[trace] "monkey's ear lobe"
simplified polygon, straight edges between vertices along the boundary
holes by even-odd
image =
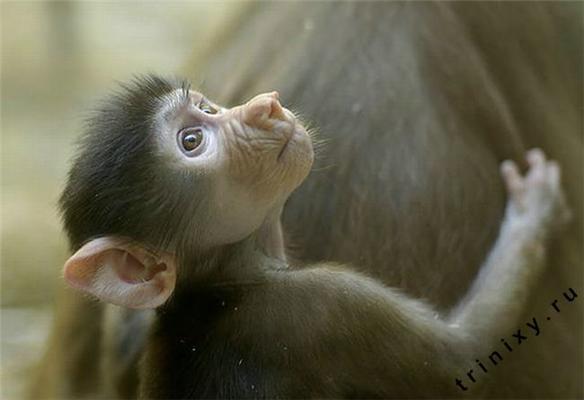
[[[176,267],[172,258],[168,256],[159,258],[152,257],[144,248],[110,236],[91,240],[69,258],[64,267],[64,277],[68,284],[87,293],[91,294],[104,301],[131,308],[154,308],[163,304],[170,296],[174,289],[176,281]]]

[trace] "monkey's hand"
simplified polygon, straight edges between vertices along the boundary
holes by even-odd
[[[562,227],[571,219],[571,213],[567,205],[560,181],[560,167],[556,162],[547,160],[544,153],[539,149],[533,149],[527,152],[527,161],[530,167],[525,176],[521,176],[515,163],[508,160],[501,163],[501,171],[509,196],[506,212],[506,222],[532,230],[534,233],[543,238],[547,237],[549,233]]]

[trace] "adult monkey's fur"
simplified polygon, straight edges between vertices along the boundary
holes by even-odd
[[[295,244],[295,256],[302,260],[330,260],[360,265],[385,282],[446,309],[463,295],[495,238],[503,210],[504,192],[498,174],[498,163],[507,157],[520,161],[526,149],[538,146],[562,165],[564,186],[575,216],[572,228],[554,246],[549,258],[549,266],[525,319],[546,317],[551,302],[570,286],[582,293],[582,74],[582,3],[500,3],[303,3],[258,5],[232,27],[223,44],[213,48],[213,58],[191,75],[203,79],[203,90],[223,104],[234,104],[264,90],[279,90],[284,102],[302,111],[330,142],[314,172],[288,203],[285,219],[289,240]],[[582,305],[577,300],[542,328],[542,335],[526,343],[484,377],[487,394],[494,397],[582,397]],[[36,388],[43,397],[97,391],[100,329],[99,306],[74,297],[58,319],[51,352]]]

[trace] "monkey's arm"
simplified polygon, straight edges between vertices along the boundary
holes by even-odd
[[[526,157],[531,168],[525,177],[520,176],[514,164],[510,162],[504,162],[501,169],[509,195],[505,217],[497,240],[473,285],[465,298],[451,313],[448,321],[465,335],[480,336],[483,343],[487,344],[489,340],[508,333],[514,328],[545,265],[546,242],[551,230],[567,220],[568,213],[561,190],[559,168],[555,162],[546,161],[544,154],[539,150],[531,150]]]
[[[509,193],[507,210],[500,234],[469,294],[452,313],[449,318],[441,319],[424,303],[401,295],[395,291],[356,273],[323,267],[297,274],[299,285],[306,293],[319,293],[317,299],[312,296],[284,303],[299,305],[306,301],[305,312],[288,312],[295,315],[319,316],[317,321],[307,321],[302,325],[312,326],[319,340],[314,342],[326,350],[313,349],[321,362],[318,366],[321,371],[338,370],[341,377],[350,381],[350,386],[364,391],[361,395],[375,386],[375,395],[402,396],[447,394],[458,389],[452,384],[453,374],[467,359],[469,352],[480,352],[480,346],[487,346],[501,334],[509,334],[515,327],[535,281],[542,272],[544,264],[545,241],[551,229],[565,221],[566,208],[559,183],[559,168],[555,163],[546,161],[542,152],[535,149],[528,154],[530,169],[525,177],[521,177],[512,163],[504,163],[502,171]],[[417,371],[409,380],[403,380],[403,371]],[[282,336],[295,331],[292,326],[282,331]],[[302,343],[299,348],[312,348],[313,343]],[[302,362],[298,365],[307,366],[308,362]]]

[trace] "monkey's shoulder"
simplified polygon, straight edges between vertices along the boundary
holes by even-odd
[[[401,334],[404,325],[411,323],[412,315],[420,316],[424,319],[435,320],[435,315],[430,307],[422,301],[407,296],[399,289],[386,286],[380,281],[345,266],[325,263],[315,265],[309,268],[274,274],[271,280],[258,297],[269,313],[286,319],[280,322],[292,330],[295,325],[310,325],[315,333],[329,335],[331,331],[337,332],[334,327],[346,327],[345,333],[352,341],[357,335],[379,332],[389,336]]]
[[[146,361],[157,366],[156,373],[163,373],[167,365],[173,372],[156,380],[161,387],[149,390],[179,397],[187,392],[203,398],[285,397],[389,397],[394,393],[416,393],[417,388],[403,378],[403,371],[428,369],[428,381],[434,380],[432,364],[438,360],[436,350],[423,337],[403,328],[408,322],[409,307],[416,307],[415,301],[409,299],[404,306],[402,295],[369,277],[338,266],[319,265],[305,269],[277,271],[268,274],[260,284],[242,285],[197,292],[188,298],[177,297],[171,307],[159,316],[165,322],[155,327]],[[411,348],[409,357],[397,354],[402,347]]]
[[[409,387],[409,383],[403,380],[403,371],[415,369],[423,376],[427,370],[427,381],[431,387],[437,378],[434,368],[439,359],[441,347],[429,338],[430,332],[424,332],[424,325],[435,319],[428,314],[423,322],[413,320],[424,308],[419,301],[406,297],[397,290],[386,286],[374,279],[343,266],[324,264],[304,269],[274,273],[266,284],[250,293],[242,303],[237,323],[226,326],[238,326],[237,334],[231,336],[232,342],[263,366],[273,372],[285,368],[287,381],[280,383],[302,397],[320,396],[325,397],[389,397],[394,391],[404,393],[418,393],[419,388]],[[409,358],[397,353],[404,347],[409,349]],[[371,391],[371,381],[379,379],[376,391]],[[350,387],[355,392],[345,393],[342,388]],[[423,328],[419,330],[409,329],[413,324]],[[359,351],[355,351],[355,343],[360,343]],[[299,394],[293,391],[303,387]]]

